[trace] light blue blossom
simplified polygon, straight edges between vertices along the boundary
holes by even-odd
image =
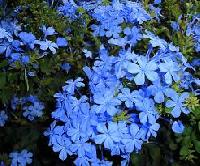
[[[24,32],[20,32],[19,35],[18,35],[21,40],[24,44],[28,46],[32,49],[34,49],[35,40],[36,40],[35,36],[31,33]]]
[[[154,103],[152,99],[144,98],[143,100],[139,102],[139,100],[136,104],[136,108],[137,107],[139,111],[142,111],[139,114],[139,118],[140,122],[144,124],[148,122],[148,123],[153,124],[155,123],[158,117],[158,114],[154,105]]]
[[[129,153],[134,152],[132,151],[137,151],[141,149],[143,141],[141,140],[139,135],[138,134],[140,129],[138,125],[134,123],[133,122],[130,126],[130,136],[123,138],[122,137],[122,142],[125,146],[125,151]]]
[[[180,70],[179,65],[171,60],[172,59],[166,59],[164,63],[160,63],[159,66],[160,72],[164,73],[165,81],[167,84],[171,85],[173,80],[176,82],[180,80],[179,72]]]
[[[162,85],[160,80],[156,80],[158,81],[153,82],[153,85],[151,85],[148,87],[148,91],[150,92],[153,97],[154,95],[154,99],[156,103],[163,103],[165,99],[165,95],[164,97],[165,92],[169,89],[169,86],[164,84],[165,85]]]
[[[114,96],[113,92],[105,89],[101,94],[99,93],[94,95],[94,102],[98,105],[94,105],[93,107],[94,111],[98,114],[98,113],[102,113],[106,112],[110,115],[112,116],[118,112],[120,110],[116,107],[121,104],[121,101],[115,97]]]
[[[130,61],[136,61],[136,58],[139,56],[137,55],[133,52],[132,52],[129,50],[123,50],[125,49],[121,50],[119,53],[119,56],[114,59],[115,75],[118,77],[116,78],[121,78],[125,76],[127,72],[126,69],[129,62],[130,64]]]
[[[56,39],[56,43],[58,47],[64,47],[68,45],[68,43],[66,39],[64,38],[60,38],[60,37]]]
[[[54,28],[52,27],[48,27],[47,29],[47,27],[43,25],[41,29],[42,29],[45,39],[48,35],[49,36],[57,34]]]
[[[9,156],[11,159],[11,166],[19,166],[17,165],[23,166],[27,166],[25,165],[30,164],[32,163],[32,159],[33,155],[32,153],[27,151],[28,150],[22,150],[21,153],[15,152],[10,153]]]
[[[124,101],[127,108],[132,108],[134,104],[134,100],[135,102],[134,98],[136,97],[134,92],[131,92],[129,88],[123,88],[122,90],[121,88],[121,93],[119,93],[117,97],[120,99],[118,100]]]
[[[174,121],[172,125],[172,130],[176,133],[181,134],[184,130],[185,127],[183,125],[181,121]]]
[[[71,94],[74,94],[74,92],[77,88],[82,87],[86,86],[85,85],[82,81],[84,80],[80,77],[77,78],[77,79],[73,81],[74,80],[70,80],[66,81],[66,84],[68,85],[63,86],[63,90]]]
[[[69,139],[63,136],[59,136],[59,138],[58,136],[55,143],[54,141],[53,147],[53,151],[55,152],[59,152],[59,158],[64,161],[67,157],[68,155],[72,155],[72,153],[70,149],[72,143],[71,142]]]
[[[40,49],[44,51],[47,51],[48,49],[54,54],[56,54],[56,49],[58,48],[57,44],[53,42],[46,39],[46,41],[42,41],[36,40],[35,43],[36,44],[40,45]]]
[[[178,95],[175,91],[171,91],[171,92],[166,93],[167,96],[171,98],[171,100],[168,100],[166,103],[166,107],[171,108],[173,108],[171,112],[171,113],[174,118],[178,118],[181,114],[182,111],[185,114],[189,114],[190,111],[188,109],[184,104],[185,100],[189,97],[189,93],[186,92],[182,93],[179,97],[179,93]]]
[[[8,117],[6,113],[4,112],[6,111],[0,111],[0,127],[2,127],[6,124],[5,123],[8,119]]]
[[[156,71],[158,67],[156,63],[152,61],[148,61],[146,57],[142,56],[140,57],[139,57],[137,61],[138,63],[139,64],[133,63],[129,63],[127,67],[127,70],[129,73],[136,74],[136,76],[134,76],[134,80],[137,86],[138,85],[143,85],[145,82],[145,76],[146,76],[148,80],[154,81],[158,79],[158,73]]]
[[[154,4],[160,4],[162,1],[163,0],[154,0]]]
[[[23,109],[25,112],[23,112],[23,116],[32,121],[33,120],[37,117],[41,117],[43,115],[43,111],[44,107],[43,103],[39,102],[34,102],[33,105],[28,106],[24,106]]]
[[[88,49],[83,49],[83,52],[86,58],[92,58],[92,52],[87,50]]]
[[[140,29],[135,26],[131,28],[128,27],[124,29],[124,34],[126,34],[127,42],[129,44],[132,46],[134,46],[138,41],[142,39],[142,34],[140,33]]]
[[[178,31],[180,27],[179,28],[179,23],[175,21],[172,21],[171,24],[171,26],[174,31]]]
[[[97,135],[95,139],[95,143],[97,144],[101,144],[104,143],[104,147],[108,149],[112,149],[114,145],[114,142],[118,142],[120,141],[119,139],[119,135],[117,129],[117,123],[111,122],[110,123],[109,121],[108,126],[107,128],[105,124],[100,124],[97,126],[97,130],[100,134]]]
[[[166,50],[168,43],[163,39],[162,39],[155,35],[151,32],[146,30],[145,32],[147,33],[143,35],[143,38],[147,38],[150,39],[150,43],[151,43],[153,47],[160,47],[161,50]]]
[[[0,39],[3,39],[5,38],[9,41],[7,42],[12,42],[13,40],[13,36],[8,32],[4,29],[0,27]]]

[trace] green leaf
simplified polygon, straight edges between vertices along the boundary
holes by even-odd
[[[195,140],[194,142],[195,148],[195,149],[199,154],[200,152],[200,141]]]
[[[7,60],[3,60],[0,64],[0,68],[2,68],[8,65],[8,64]]]
[[[6,73],[0,73],[0,89],[3,89],[6,83]]]
[[[183,156],[187,156],[189,152],[189,150],[187,146],[183,146],[180,151],[180,155]]]
[[[200,120],[198,123],[198,128],[200,132]]]

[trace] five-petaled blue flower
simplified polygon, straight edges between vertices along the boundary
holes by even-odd
[[[153,61],[148,61],[147,57],[141,56],[137,58],[139,59],[137,60],[138,64],[134,63],[129,63],[127,67],[127,70],[129,73],[136,74],[136,76],[134,76],[134,80],[137,86],[138,85],[143,85],[145,82],[145,76],[146,76],[148,80],[153,81],[157,80],[159,77],[158,78],[158,73],[156,71],[158,67],[156,63]]]
[[[171,113],[174,118],[178,118],[180,115],[182,111],[185,114],[189,114],[190,111],[188,109],[184,104],[185,100],[189,97],[189,93],[186,92],[182,93],[179,97],[179,94],[174,91],[170,91],[172,92],[167,92],[166,95],[172,99],[170,101],[169,99],[166,103],[166,107],[171,108],[173,108],[171,112]]]
[[[180,75],[179,77],[178,73],[180,70],[179,65],[171,60],[172,59],[168,59],[163,63],[161,63],[159,64],[160,72],[164,73],[165,81],[166,83],[170,85],[172,84],[172,80],[174,80],[176,83],[179,79],[180,81]]]
[[[118,142],[120,141],[119,136],[119,134],[117,128],[117,123],[111,122],[110,123],[109,121],[108,126],[107,128],[105,124],[99,124],[97,127],[97,131],[101,134],[98,134],[95,138],[95,142],[96,144],[100,144],[104,143],[104,147],[108,149],[112,149],[114,145],[114,142]]]

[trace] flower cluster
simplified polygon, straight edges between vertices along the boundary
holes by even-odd
[[[188,24],[187,29],[187,33],[186,31],[187,36],[188,36],[192,35],[195,42],[195,48],[196,52],[200,52],[200,16],[199,14],[194,16],[192,21]]]
[[[148,27],[148,21],[155,20],[160,23],[162,18],[161,7],[162,0],[154,0],[152,4],[145,3],[148,13],[140,1],[118,0],[109,1],[105,0],[65,0],[59,1],[47,0],[41,5],[49,5],[50,8],[55,8],[50,12],[55,12],[69,23],[70,27],[59,34],[60,30],[53,28],[48,22],[43,20],[39,25],[38,33],[27,31],[28,26],[20,23],[16,16],[0,20],[0,52],[1,58],[8,62],[8,70],[2,62],[2,71],[0,81],[11,82],[15,71],[25,71],[25,82],[28,90],[31,94],[34,87],[43,87],[55,80],[51,79],[56,76],[60,79],[64,71],[69,75],[68,79],[60,92],[56,93],[54,87],[58,89],[63,81],[48,87],[49,94],[55,93],[56,107],[51,114],[52,122],[44,134],[49,140],[49,144],[55,153],[59,153],[59,158],[64,161],[67,157],[76,158],[74,164],[78,166],[108,166],[115,165],[115,161],[111,161],[116,155],[121,161],[122,166],[129,165],[131,153],[138,153],[142,148],[143,144],[147,143],[156,137],[163,121],[168,122],[173,132],[180,135],[185,129],[182,116],[187,116],[199,103],[197,96],[200,95],[200,80],[192,74],[200,64],[200,60],[196,59],[190,64],[181,52],[179,47],[155,34]],[[45,104],[39,100],[40,96],[17,97],[16,93],[11,102],[11,108],[15,111],[22,110],[22,115],[31,122],[44,116]],[[187,26],[187,35],[193,37],[196,51],[200,53],[200,30],[199,15],[195,15],[192,20]],[[25,150],[10,153],[11,166],[25,166],[32,163],[33,154]],[[74,69],[83,69],[76,73],[72,73],[74,65],[64,61],[72,62],[76,61],[75,55],[85,61]],[[9,117],[5,111],[0,111],[0,127],[4,126]],[[179,15],[178,22],[171,21],[171,26],[174,31],[183,30],[179,23],[183,15]],[[37,69],[38,78],[29,78],[33,80],[30,85],[27,75],[31,77],[36,76],[35,72],[26,72],[31,68]],[[84,24],[85,31],[78,33],[74,23]],[[63,55],[47,57],[45,55],[55,55],[60,47],[64,49],[59,51]],[[54,71],[46,69],[55,64]],[[76,44],[72,43],[74,39],[78,36]],[[10,108],[10,106],[3,102],[5,108]],[[45,92],[41,88],[37,94]],[[9,69],[11,74],[4,76]],[[47,64],[43,58],[49,58]],[[7,2],[0,0],[0,5]],[[68,41],[64,36],[69,35]],[[0,165],[5,165],[3,160]],[[43,10],[41,14],[47,14]],[[22,89],[21,95],[25,94]],[[4,86],[3,82],[0,88]],[[79,73],[80,77],[75,74]]]
[[[193,91],[191,78],[185,87],[188,91],[183,93],[176,91],[172,86],[177,83],[181,88],[180,82],[185,85],[183,82],[187,69],[192,69],[192,67],[177,47],[161,38],[149,31],[143,31],[141,26],[143,22],[149,20],[150,16],[146,12],[139,3],[135,3],[128,1],[125,4],[115,0],[111,5],[105,6],[101,5],[94,9],[92,16],[97,23],[91,26],[94,36],[106,37],[108,41],[107,47],[102,44],[92,67],[85,66],[83,69],[88,79],[79,78],[75,80],[68,80],[61,93],[56,93],[57,109],[51,114],[54,121],[44,135],[49,137],[49,146],[52,146],[54,152],[59,152],[59,158],[65,160],[67,156],[76,155],[78,156],[74,163],[77,165],[101,165],[101,162],[105,162],[103,153],[106,150],[110,151],[112,157],[116,155],[123,157],[122,163],[125,164],[129,162],[130,153],[139,151],[143,143],[148,141],[152,136],[156,137],[160,125],[158,121],[162,116],[159,112],[160,106],[164,106],[171,111],[171,117],[175,119],[172,125],[172,130],[176,133],[182,133],[184,129],[182,122],[177,119],[182,114],[188,114],[190,111],[184,103],[190,98],[190,91]],[[146,40],[148,46],[146,52],[135,52],[134,48],[140,40]],[[113,44],[121,47],[120,50],[115,56],[110,54],[109,49]],[[92,58],[92,52],[83,49],[86,57]],[[124,29],[121,25],[124,23],[130,23]],[[102,155],[102,161],[98,158],[99,150]]]
[[[0,127],[2,127],[6,124],[5,123],[8,119],[8,117],[6,113],[4,112],[6,111],[0,111]]]
[[[11,166],[19,166],[17,165],[23,166],[27,166],[25,165],[30,164],[32,163],[32,159],[33,155],[32,153],[27,151],[28,150],[23,150],[20,152],[13,152],[9,154],[9,158],[10,157],[12,161],[11,162]]]
[[[55,28],[51,27],[42,26],[41,29],[43,33],[43,35],[38,41],[35,36],[35,35],[30,32],[26,32],[22,31],[22,29],[20,25],[18,25],[16,20],[12,20],[8,19],[10,20],[5,20],[1,21],[0,26],[0,54],[2,54],[8,59],[10,64],[14,66],[13,62],[18,62],[24,65],[28,64],[30,61],[30,56],[26,54],[28,53],[26,52],[32,51],[36,51],[37,50],[41,52],[42,56],[46,55],[50,50],[52,54],[55,54],[58,47],[64,47],[68,45],[67,41],[66,39],[62,37],[58,37],[55,42],[51,41],[46,38],[49,36],[56,35]]]
[[[12,109],[15,110],[16,110],[18,105],[19,105],[23,108],[21,109],[25,112],[23,112],[23,116],[27,118],[28,120],[32,121],[36,118],[38,118],[42,116],[43,115],[44,105],[43,103],[39,101],[39,99],[35,96],[30,95],[29,97],[24,97],[20,98],[14,97],[12,101]]]
[[[64,0],[63,3],[63,5],[59,6],[57,10],[58,10],[58,12],[68,18],[72,21],[77,19],[79,16],[79,14],[77,12],[78,7],[74,2],[73,0]]]
[[[124,4],[118,1],[114,1],[111,5],[103,6],[99,6],[92,11],[91,14],[93,18],[97,21],[97,24],[93,24],[91,27],[93,31],[94,36],[98,36],[102,37],[105,36],[110,39],[109,40],[109,44],[110,43],[121,46],[125,46],[127,44],[131,44],[129,45],[134,46],[141,37],[140,30],[138,25],[139,23],[139,25],[148,20],[150,20],[150,16],[148,14],[142,7],[139,3],[135,3],[130,1],[126,1],[128,2]],[[121,26],[122,23],[130,23],[136,26],[131,27],[127,27],[123,30]]]

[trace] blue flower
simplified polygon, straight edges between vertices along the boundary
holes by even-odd
[[[24,44],[28,46],[32,49],[34,49],[35,40],[36,40],[35,36],[31,33],[24,32],[20,32],[18,35],[21,40]]]
[[[187,89],[191,89],[193,92],[193,89],[192,84],[195,83],[196,83],[197,79],[196,79],[192,76],[193,75],[188,72],[184,72],[181,79],[180,86],[182,88]]]
[[[15,18],[14,20],[9,18],[7,19],[3,19],[0,23],[0,27],[1,27],[11,34],[13,35],[14,34],[16,36],[18,36],[18,32],[21,31],[21,27],[22,26],[18,25],[18,22]]]
[[[200,35],[199,30],[200,32],[200,27],[199,20],[200,16],[198,14],[194,16],[192,21],[187,25],[186,35],[188,36],[192,35],[193,38],[195,42],[194,47],[195,45],[195,50],[196,52],[200,52]]]
[[[13,40],[13,36],[8,32],[4,29],[0,27],[0,39],[5,39],[5,38],[9,41],[7,42],[12,42]]]
[[[174,21],[172,21],[171,24],[171,26],[174,31],[178,31],[180,29],[179,24],[178,22]]]
[[[119,56],[118,56],[114,59],[115,75],[118,77],[116,78],[121,78],[125,76],[127,72],[126,73],[127,64],[131,61],[136,61],[136,60],[138,56],[139,55],[137,55],[133,52],[129,51],[131,50],[126,50],[124,49],[119,52]]]
[[[164,97],[165,92],[169,89],[169,86],[167,85],[162,85],[160,80],[156,80],[158,81],[153,82],[153,85],[151,85],[148,87],[148,91],[150,92],[153,97],[154,95],[154,99],[156,103],[163,103],[165,99],[165,95]]]
[[[19,53],[12,53],[10,56],[12,60],[12,62],[15,62],[20,60],[21,58],[21,54]]]
[[[29,63],[30,59],[30,57],[26,55],[24,55],[21,57],[21,61],[24,65],[25,64]]]
[[[173,80],[176,82],[180,80],[179,72],[180,70],[179,65],[171,60],[172,59],[166,59],[164,63],[161,63],[159,64],[160,72],[164,73],[165,81],[167,84],[171,85]]]
[[[76,158],[76,160],[74,162],[75,165],[78,166],[90,166],[88,159],[89,158],[83,157],[80,157]]]
[[[83,49],[83,52],[86,58],[92,58],[92,52],[87,50],[88,49]]]
[[[123,139],[122,137],[122,142],[125,146],[125,150],[127,153],[131,153],[135,150],[136,151],[140,150],[143,143],[142,139],[141,141],[139,134],[138,136],[139,130],[140,130],[138,125],[134,123],[133,122],[130,126],[130,137],[129,135],[126,139],[126,135]]]
[[[124,101],[127,108],[132,108],[135,100],[133,99],[136,97],[134,92],[131,93],[129,88],[123,88],[122,90],[121,88],[121,93],[117,94],[119,95],[117,96],[119,100]]]
[[[150,4],[149,7],[151,10],[152,11],[153,11],[155,16],[154,16],[160,23],[160,16],[162,16],[160,12],[161,12],[161,8],[153,6],[154,5]]]
[[[40,45],[40,49],[44,51],[47,51],[48,49],[54,54],[56,54],[56,49],[58,48],[57,44],[53,42],[46,39],[46,41],[41,41],[37,40],[36,39],[35,44],[39,44]]]
[[[10,157],[12,161],[11,162],[11,166],[16,166],[20,165],[21,166],[27,166],[25,165],[30,164],[32,163],[32,159],[33,155],[32,153],[27,151],[28,150],[22,150],[21,153],[15,152],[10,153],[9,156]]]
[[[1,161],[0,166],[6,166],[3,161]],[[0,3],[1,5],[1,1]]]
[[[166,107],[171,108],[173,108],[171,112],[171,113],[174,118],[178,118],[180,115],[182,111],[184,114],[188,114],[190,112],[184,104],[185,100],[189,97],[189,93],[185,92],[183,93],[179,96],[175,91],[170,91],[172,92],[168,92],[165,94],[173,100],[168,100],[166,103]]]
[[[141,101],[136,102],[138,103],[134,103],[136,104],[136,108],[140,111],[142,111],[139,114],[139,116],[140,122],[144,124],[148,122],[148,123],[153,124],[155,123],[158,116],[158,114],[155,108],[153,100],[148,98],[145,98]]]
[[[114,145],[114,142],[118,142],[120,141],[119,138],[119,134],[117,130],[117,123],[111,122],[110,123],[109,121],[108,126],[107,128],[105,124],[100,124],[97,126],[97,130],[99,133],[95,138],[95,142],[96,144],[100,144],[104,143],[104,147],[108,149],[112,149]]]
[[[39,101],[39,99],[35,96],[29,95],[31,96],[25,97],[20,98],[14,97],[11,103],[12,107],[12,109],[16,109],[18,105],[21,105],[24,112],[23,111],[23,116],[32,121],[33,120],[37,117],[41,117],[43,114],[44,105],[43,103]]]
[[[126,5],[128,12],[126,14],[126,18],[128,22],[133,23],[137,23],[141,24],[146,21],[150,20],[151,18],[150,16],[140,3],[135,3],[131,1],[128,1],[127,0]]]
[[[52,35],[57,34],[54,28],[52,27],[48,27],[47,29],[47,27],[43,25],[42,28],[41,28],[45,36],[45,38],[48,36]]]
[[[16,110],[17,106],[21,103],[20,99],[18,97],[14,96],[11,101],[11,108],[14,110]]]
[[[49,146],[50,146],[55,143],[56,143],[57,136],[58,137],[59,137],[63,135],[65,131],[63,126],[56,126],[56,121],[53,121],[48,129],[43,133],[45,137],[46,136],[49,136]]]
[[[185,127],[183,125],[181,121],[174,121],[172,125],[172,130],[176,133],[181,134],[184,130]]]
[[[143,35],[143,38],[146,38],[150,39],[150,43],[151,43],[153,47],[160,47],[161,50],[166,50],[168,43],[164,40],[155,35],[149,31],[145,30],[146,34]]]
[[[131,45],[129,46],[134,46],[140,39],[141,41],[142,35],[140,32],[140,29],[135,26],[134,26],[131,28],[128,27],[124,29],[124,34],[126,34],[127,42],[129,44]]]
[[[67,154],[72,155],[72,153],[70,149],[72,143],[71,142],[69,139],[63,136],[59,136],[59,138],[58,136],[55,143],[54,141],[53,147],[53,151],[55,152],[59,152],[59,158],[64,161],[67,157],[69,155]]]
[[[61,65],[61,69],[68,73],[71,68],[71,65],[68,63],[62,63]]]
[[[76,20],[74,19],[78,18],[78,14],[76,14],[77,10],[77,6],[74,2],[70,0],[71,1],[66,0],[68,1],[62,5],[59,7],[58,6],[58,11],[63,15],[69,18],[71,19],[69,20]]]
[[[96,126],[98,122],[97,116],[95,115],[95,111],[94,113],[91,109],[90,111],[90,107],[89,103],[81,103],[80,106],[81,104],[80,108],[78,118],[80,118],[82,129],[83,131],[87,131],[86,138],[87,136],[89,137],[93,135],[94,133],[93,125],[94,126]]]
[[[28,71],[28,76],[32,77],[36,76],[36,72],[34,71],[30,71],[29,73]]]
[[[71,151],[74,153],[78,154],[78,157],[83,157],[87,156],[87,153],[92,153],[92,147],[90,146],[93,146],[89,143],[86,143],[87,140],[82,139],[82,140],[77,141],[70,146]]]
[[[154,4],[160,4],[162,0],[154,0]]]
[[[8,119],[8,117],[6,113],[4,112],[6,111],[0,111],[0,127],[2,127],[6,124],[5,123]]]
[[[60,37],[56,39],[56,42],[57,46],[62,47],[64,47],[68,45],[68,43],[66,39],[64,38],[60,38]]]
[[[145,74],[147,78],[147,79],[153,81],[157,80],[158,78],[158,73],[156,71],[157,67],[158,68],[156,63],[154,61],[150,61],[148,62],[147,58],[143,56],[139,57],[137,61],[138,63],[139,64],[133,63],[129,63],[127,67],[127,70],[129,73],[136,74],[138,75],[134,76],[134,80],[137,86],[138,85],[143,85],[145,82]]]
[[[121,103],[121,101],[115,97],[114,96],[113,92],[105,89],[100,95],[100,93],[96,94],[94,94],[94,102],[98,105],[95,105],[93,106],[94,110],[97,114],[99,113],[103,113],[107,112],[108,114],[112,116],[118,112],[119,110],[116,106],[120,105]]]
[[[73,81],[74,80],[70,80],[66,81],[67,86],[66,84],[63,88],[64,91],[68,93],[73,95],[75,90],[78,88],[86,86],[85,85],[82,81],[84,80],[80,77],[77,78],[77,79]]]
[[[76,142],[82,139],[82,138],[86,138],[87,136],[87,131],[83,129],[85,129],[86,128],[82,128],[82,126],[80,122],[80,119],[76,118],[73,118],[73,121],[71,126],[67,128],[67,134],[73,142]]]
[[[118,38],[119,36],[119,35],[121,32],[122,31],[121,26],[114,25],[116,24],[114,23],[115,24],[111,23],[110,22],[109,26],[108,30],[107,28],[105,33],[106,37],[111,38],[109,37]]]
[[[21,164],[22,165],[26,165],[26,163],[29,164],[33,163],[32,162],[33,153],[32,155],[32,153],[27,151],[28,150],[22,150],[20,156],[21,154],[21,159],[20,157],[19,161]]]
[[[200,59],[198,58],[199,59],[194,59],[191,64],[193,67],[197,67],[200,66]]]
[[[44,107],[43,103],[39,102],[34,102],[33,105],[23,107],[23,110],[25,110],[25,112],[23,112],[23,116],[27,118],[32,121],[33,120],[37,117],[41,117],[43,115],[43,111]]]
[[[96,159],[95,161],[91,163],[91,166],[112,166],[113,164],[113,162],[104,160],[98,160]]]
[[[160,127],[160,124],[156,123],[152,124],[146,124],[143,126],[147,129],[147,133],[146,134],[148,139],[151,135],[152,136],[156,137],[157,135],[157,133]]]

